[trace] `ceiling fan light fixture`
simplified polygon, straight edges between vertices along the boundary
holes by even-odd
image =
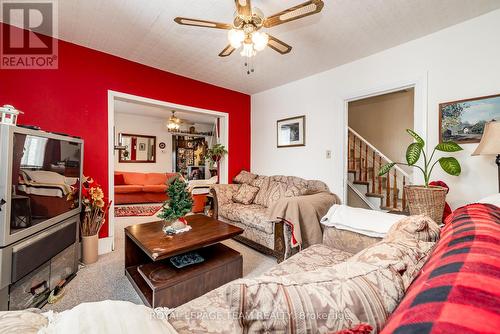
[[[236,29],[230,29],[228,33],[228,39],[230,43],[230,44],[233,48],[238,49],[241,45],[245,39],[245,34],[242,30]]]
[[[253,33],[252,34],[252,41],[254,45],[254,47],[256,51],[260,51],[264,50],[267,45],[269,41],[269,37],[266,33],[262,33],[257,31]]]
[[[256,52],[252,43],[244,43],[243,46],[242,50],[240,54],[242,56],[248,58],[255,56]]]

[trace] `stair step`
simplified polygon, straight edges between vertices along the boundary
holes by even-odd
[[[368,185],[370,185],[370,182],[366,181],[362,181],[357,180],[353,181],[353,184]]]
[[[385,196],[381,194],[367,192],[365,195],[368,197],[384,198]]]
[[[354,169],[348,169],[348,173],[354,173],[354,175],[357,171]]]

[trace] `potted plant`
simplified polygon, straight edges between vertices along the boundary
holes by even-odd
[[[415,141],[409,145],[406,151],[406,159],[407,163],[389,163],[381,167],[378,174],[380,177],[386,174],[397,164],[411,166],[420,170],[423,173],[425,185],[409,185],[405,186],[405,190],[408,201],[408,205],[410,214],[424,214],[429,216],[438,223],[442,223],[442,217],[445,204],[446,188],[435,186],[429,186],[430,179],[433,169],[438,163],[445,172],[456,177],[461,174],[461,166],[457,159],[453,157],[442,157],[433,161],[434,155],[436,151],[449,152],[455,152],[463,150],[459,145],[451,141],[440,143],[435,146],[429,159],[424,151],[425,142],[414,130],[406,129],[407,133],[412,136]],[[423,155],[423,166],[415,165]]]
[[[98,257],[98,234],[105,221],[105,217],[111,203],[112,202],[105,202],[104,195],[102,188],[91,178],[84,177],[82,185],[82,203],[83,207],[80,228],[81,228],[82,244],[82,260],[84,264],[90,264],[96,262]]]
[[[216,163],[220,161],[228,152],[223,144],[216,144],[211,147],[213,148],[208,149],[207,153],[207,157],[212,163]]]
[[[174,177],[169,182],[169,186],[167,192],[169,199],[164,202],[161,213],[157,216],[165,222],[163,230],[168,234],[174,234],[179,230],[187,228],[187,223],[184,216],[192,210],[193,201],[191,195],[187,189],[188,184],[178,177]]]

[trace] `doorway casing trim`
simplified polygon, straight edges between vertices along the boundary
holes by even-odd
[[[114,103],[116,99],[123,99],[143,103],[155,105],[160,107],[178,109],[199,113],[212,115],[218,117],[221,121],[219,140],[229,151],[229,114],[224,112],[200,108],[163,101],[139,96],[110,90],[108,90],[108,188],[109,200],[113,202],[109,209],[108,218],[108,237],[99,239],[99,254],[111,252],[114,248],[114,173],[115,135],[114,130],[115,112]],[[221,183],[228,183],[229,156],[221,163],[220,180]]]
[[[346,204],[348,188],[347,184],[348,180],[348,161],[347,157],[348,143],[348,103],[354,101],[386,94],[410,88],[414,88],[414,130],[427,142],[428,136],[427,132],[428,124],[428,74],[427,72],[419,76],[404,80],[353,92],[343,97],[342,111],[343,122],[344,126],[343,141],[344,154],[342,154],[342,167],[341,167],[343,183],[342,202]],[[413,182],[423,182],[423,178],[419,173],[415,173]]]

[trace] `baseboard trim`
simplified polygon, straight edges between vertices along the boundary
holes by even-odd
[[[111,235],[110,237],[102,238],[101,237],[98,241],[98,254],[100,255],[108,253],[112,251],[113,251],[113,238]]]

